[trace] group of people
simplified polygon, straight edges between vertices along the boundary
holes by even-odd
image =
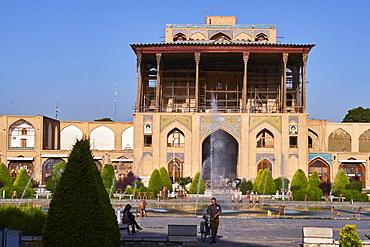
[[[221,206],[217,203],[216,198],[213,197],[211,200],[211,205],[208,206],[207,210],[207,214],[211,215],[210,216],[210,222],[212,231],[211,242],[212,243],[216,243],[216,239],[219,223],[219,217],[222,211]],[[133,207],[129,204],[127,204],[124,209],[123,212],[123,223],[129,223],[132,227],[132,233],[136,233],[135,228],[138,230],[142,230],[142,229],[138,224],[135,219],[135,216],[129,210]]]

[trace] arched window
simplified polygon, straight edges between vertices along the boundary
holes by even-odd
[[[35,129],[31,123],[23,119],[20,119],[12,124],[9,128],[9,149],[12,150],[16,149],[16,150],[20,149],[23,150],[32,150],[34,149],[35,135]]]
[[[266,129],[264,129],[258,133],[257,138],[257,148],[273,148],[274,146],[274,138],[272,133]]]
[[[170,147],[183,147],[185,144],[185,137],[183,133],[179,129],[175,128],[167,135],[167,146]]]
[[[211,37],[210,40],[217,40],[221,39],[226,40],[231,40],[231,39],[227,34],[220,32],[216,34]]]
[[[186,36],[182,33],[179,33],[175,35],[173,39],[173,41],[185,41],[186,40]]]
[[[330,168],[328,164],[322,160],[320,159],[316,159],[309,164],[309,168],[308,171],[310,177],[314,171],[317,171],[320,178],[324,183],[329,183],[330,181]]]
[[[365,130],[367,131],[363,132],[359,138],[359,152],[370,152],[370,130]]]
[[[171,179],[173,181],[177,178],[183,177],[183,164],[181,160],[176,157],[172,159],[168,162],[168,172]]]
[[[259,41],[260,42],[265,40],[268,41],[268,39],[267,35],[263,33],[259,33],[259,35],[258,33],[255,39],[255,41]]]
[[[344,130],[340,128],[331,133],[329,136],[328,141],[329,146],[328,151],[335,152],[343,152],[345,151],[350,152],[351,150],[351,136]]]
[[[266,169],[266,168],[270,170],[271,173],[272,171],[272,164],[269,160],[265,158],[266,159],[263,159],[259,162],[257,167],[257,171]]]
[[[361,161],[357,162],[353,159],[352,158],[348,160],[353,160],[350,162],[343,162],[339,167],[339,169],[343,169],[346,173],[350,181],[358,181],[362,183],[363,187],[365,187],[365,170],[364,166]]]

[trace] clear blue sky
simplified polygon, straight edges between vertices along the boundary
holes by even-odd
[[[307,80],[309,81],[307,92],[309,118],[324,119],[339,123],[350,109],[360,106],[370,108],[370,45],[370,1],[316,0],[305,1],[279,0],[252,1],[244,0],[215,0],[211,1],[197,0],[178,1],[80,0],[1,0],[0,8],[0,115],[43,115],[55,118],[55,107],[59,100],[59,120],[88,121],[104,117],[114,118],[114,83],[117,82],[118,93],[117,102],[117,121],[131,121],[136,92],[136,58],[129,45],[133,43],[155,43],[163,40],[166,24],[205,24],[205,9],[209,15],[237,16],[237,24],[276,24],[278,36],[283,36],[282,43],[305,44],[316,44],[309,55]]]

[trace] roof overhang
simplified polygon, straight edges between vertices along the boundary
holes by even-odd
[[[34,157],[7,157],[7,160],[12,161],[33,161],[34,159]]]
[[[41,158],[68,158],[68,154],[41,154]]]
[[[110,159],[111,162],[120,162],[124,163],[133,162],[133,159]]]
[[[364,163],[367,161],[365,160],[337,160],[341,163]]]
[[[311,49],[316,45],[312,44],[290,44],[268,43],[258,43],[254,42],[248,43],[223,44],[211,43],[179,43],[172,42],[168,43],[144,44],[132,44],[130,45],[136,54],[149,53],[227,53],[233,52],[238,53],[299,53],[308,54]]]

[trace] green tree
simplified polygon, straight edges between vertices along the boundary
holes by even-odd
[[[370,121],[370,109],[368,108],[358,107],[348,111],[348,112],[342,121],[343,122],[362,122],[369,123]]]
[[[198,186],[199,188],[199,194],[204,194],[205,190],[205,183],[203,179],[200,175],[200,172],[198,172],[194,177],[190,186],[189,193],[192,194],[197,194],[198,192]]]
[[[101,173],[101,177],[105,188],[111,198],[111,193],[114,193],[116,189],[115,188],[115,173],[113,165],[110,164],[106,164],[103,169]],[[113,184],[113,188],[112,186]]]
[[[148,187],[149,189],[150,190],[155,192],[155,194],[159,194],[157,193],[162,190],[163,186],[160,174],[158,169],[155,169],[152,173],[150,178]]]
[[[32,185],[30,182],[29,184],[30,178],[29,174],[28,174],[26,169],[21,169],[18,174],[14,182],[14,186],[20,188],[22,190],[24,190],[28,184],[30,188]]]
[[[242,194],[245,195],[246,195],[248,191],[252,191],[253,186],[252,181],[248,180],[248,181],[245,180],[241,182],[240,187],[240,191],[242,191]]]
[[[341,238],[339,240],[339,246],[342,247],[361,247],[362,245],[360,238],[357,233],[356,230],[357,230],[356,225],[348,225],[346,224],[341,230],[339,234]]]
[[[192,178],[189,176],[185,177],[176,178],[175,181],[184,189],[186,185],[192,182]]]
[[[258,186],[257,192],[260,194],[265,195],[270,195],[275,194],[276,190],[276,187],[271,173],[269,169],[267,168],[265,168],[262,173]]]
[[[13,185],[13,180],[10,173],[8,169],[4,163],[0,163],[0,188],[4,187],[8,187]]]
[[[308,180],[305,173],[302,169],[298,169],[293,176],[291,186],[292,191],[299,190],[306,190],[308,182]]]
[[[351,181],[346,187],[347,190],[355,190],[361,193],[362,191],[362,183],[359,181]]]
[[[342,169],[340,169],[336,175],[336,176],[334,180],[333,189],[333,194],[337,196],[340,194],[343,194],[346,189],[346,186],[350,184],[350,182],[345,171]]]
[[[73,247],[82,246],[120,246],[120,235],[116,217],[98,170],[95,164],[90,148],[90,143],[88,139],[83,139],[76,142],[69,156],[67,165],[64,171],[51,201],[46,222],[43,230],[42,239],[42,244],[44,247],[55,246],[69,246]]]
[[[258,187],[262,176],[263,170],[261,169],[259,170],[258,171],[257,176],[253,183],[253,192],[257,192],[258,191]]]
[[[323,193],[321,189],[319,187],[322,182],[321,179],[320,179],[317,171],[314,171],[309,179],[307,187],[307,194],[310,201],[321,201],[322,199]]]
[[[163,187],[167,187],[168,190],[172,190],[172,182],[167,170],[166,169],[165,167],[161,167],[159,171]]]
[[[111,118],[106,117],[104,118],[93,120],[96,121],[101,121],[114,122]]]
[[[56,187],[67,164],[66,162],[60,162],[56,164],[53,170],[53,174],[52,174],[51,178],[48,179],[46,185],[46,189],[52,192],[53,194],[55,191]]]
[[[274,180],[274,184],[275,182],[276,189],[280,191],[281,189],[288,190],[290,181],[288,180],[290,179],[283,177],[285,178],[280,177],[275,179]],[[283,180],[284,182],[284,189],[283,186]]]

